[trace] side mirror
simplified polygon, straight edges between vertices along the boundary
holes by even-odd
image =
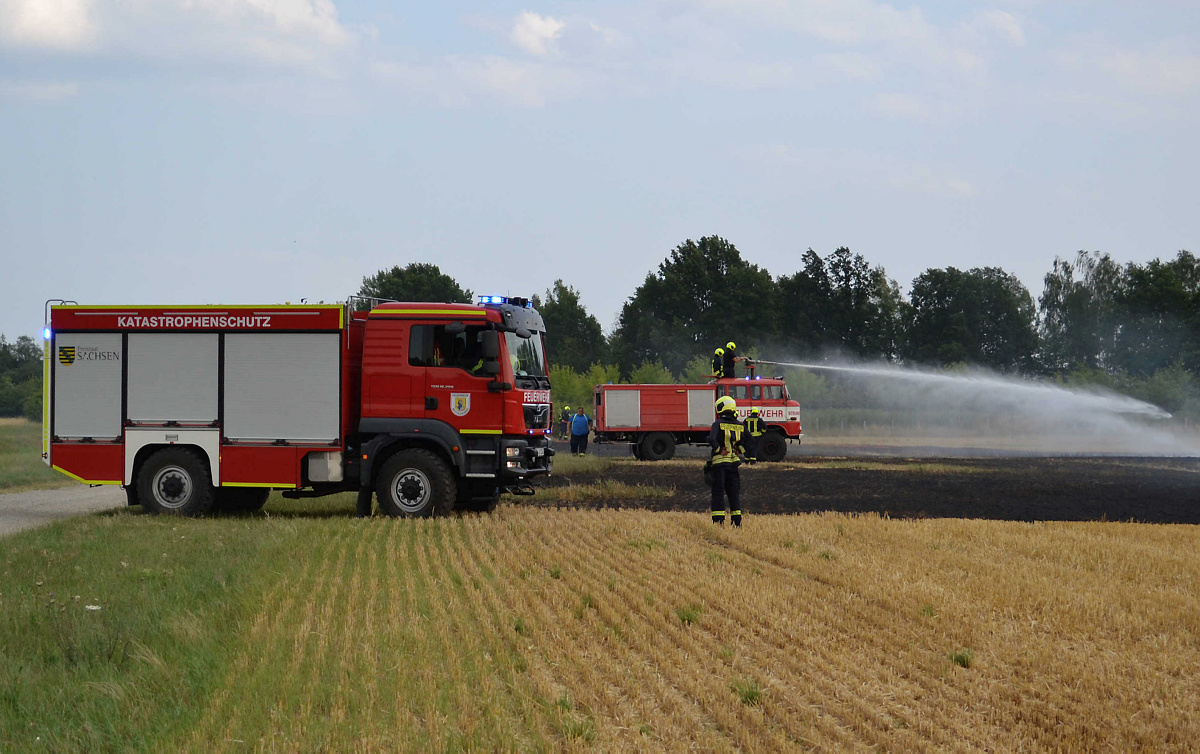
[[[460,321],[452,322],[446,325],[444,330],[447,334],[454,335],[464,333],[466,329],[466,325]]]
[[[483,354],[485,361],[495,361],[499,359],[500,352],[499,339],[499,334],[493,330],[488,330],[483,332],[482,346]]]
[[[515,335],[519,338],[524,339],[528,339],[532,337],[532,333],[527,329],[522,327],[518,327],[515,331]]]
[[[488,360],[483,363],[482,371],[484,375],[493,376],[499,375],[501,371],[499,360]]]

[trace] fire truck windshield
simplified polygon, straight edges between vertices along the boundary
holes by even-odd
[[[534,332],[530,338],[523,339],[510,332],[505,335],[510,362],[512,363],[515,377],[527,376],[538,377],[547,377],[542,334]]]

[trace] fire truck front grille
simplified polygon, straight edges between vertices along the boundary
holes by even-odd
[[[550,426],[550,404],[523,404],[525,425],[529,429],[548,429]]]

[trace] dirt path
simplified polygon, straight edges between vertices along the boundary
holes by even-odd
[[[80,486],[45,490],[0,494],[0,536],[49,523],[66,517],[126,505],[125,492],[118,486],[105,486],[92,488]]]

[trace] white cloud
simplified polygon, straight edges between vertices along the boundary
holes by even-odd
[[[978,191],[971,182],[949,169],[895,156],[847,149],[801,148],[780,144],[769,144],[742,150],[742,154],[748,159],[784,168],[789,174],[801,172],[815,182],[837,185],[857,185],[871,189],[963,199],[973,197]]]
[[[542,16],[536,13],[525,11],[517,16],[512,27],[511,38],[514,44],[532,55],[545,56],[553,52],[555,43],[562,33],[565,23],[549,16]]]
[[[976,24],[980,27],[994,32],[1013,44],[1019,46],[1023,46],[1026,40],[1024,31],[1021,25],[1013,15],[1007,12],[998,10],[983,11],[977,19]]]
[[[387,61],[374,64],[371,71],[380,79],[392,83],[409,92],[434,101],[443,106],[465,106],[480,98],[491,98],[522,107],[536,108],[545,105],[549,98],[566,94],[579,88],[580,75],[568,68],[548,66],[540,62],[519,61],[497,56],[467,56],[451,55],[430,61]]]
[[[1166,40],[1147,50],[1121,49],[1103,39],[1086,37],[1074,40],[1072,44],[1054,55],[1056,62],[1066,70],[1083,74],[1086,78],[1077,85],[1092,88],[1097,87],[1097,73],[1130,91],[1148,95],[1162,95],[1176,97],[1200,91],[1200,56],[1191,51],[1190,46],[1179,40]]]
[[[928,115],[928,111],[921,101],[912,95],[897,93],[879,93],[875,98],[873,110],[885,115],[913,119],[923,119]]]
[[[852,44],[890,40],[923,40],[932,36],[934,29],[924,18],[919,8],[913,7],[902,11],[888,4],[866,0],[708,0],[708,5],[746,19],[764,21],[811,36],[837,43]]]
[[[92,15],[94,0],[1,0],[0,5],[0,40],[17,47],[41,48],[66,51],[81,49],[93,39],[96,31]]]
[[[37,47],[52,51],[82,51],[162,58],[185,58],[189,60],[253,58],[279,64],[314,64],[353,43],[356,35],[339,21],[337,8],[332,0],[0,0],[0,43],[20,47]]]
[[[0,98],[8,98],[39,101],[57,101],[72,98],[78,94],[79,88],[75,82],[48,82],[10,81],[0,80]]]

